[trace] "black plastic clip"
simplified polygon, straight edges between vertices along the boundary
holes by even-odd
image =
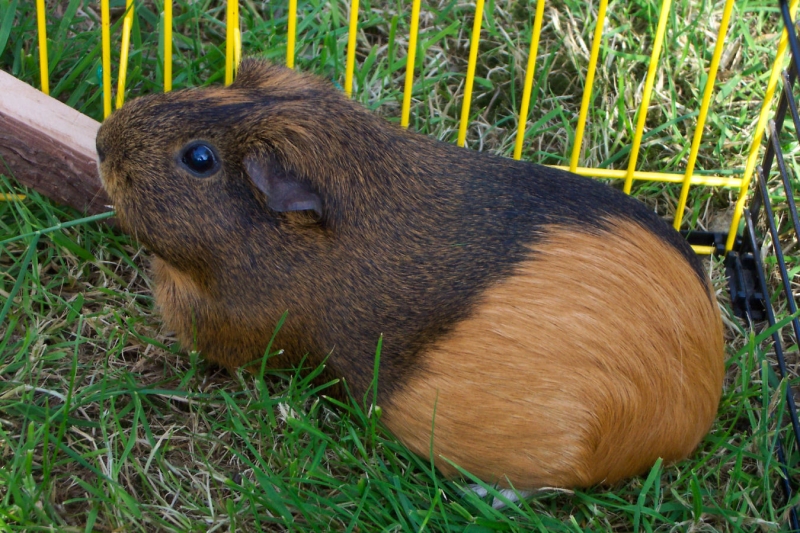
[[[710,246],[714,247],[714,254],[719,256],[724,255],[727,233],[719,232],[696,231],[686,230],[681,230],[680,232],[690,245],[697,246]],[[741,237],[737,237],[737,241],[733,249],[738,249],[738,245],[741,241]]]
[[[766,319],[765,296],[759,288],[757,268],[757,263],[753,254],[749,252],[741,254],[737,252],[731,252],[726,256],[725,263],[726,273],[730,288],[732,310],[737,317],[747,320],[759,321]]]

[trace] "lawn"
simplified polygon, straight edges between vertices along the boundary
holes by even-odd
[[[0,203],[0,531],[654,531],[777,531],[786,527],[787,506],[778,488],[778,466],[772,452],[786,422],[781,386],[764,360],[771,353],[766,334],[732,317],[721,260],[711,257],[705,261],[716,287],[726,327],[728,373],[717,423],[691,459],[672,466],[659,463],[646,475],[612,486],[575,491],[545,490],[498,510],[493,508],[494,488],[483,499],[465,488],[473,479],[446,480],[427,461],[410,454],[369,415],[361,398],[344,405],[327,398],[306,373],[290,369],[261,376],[228,372],[206,364],[199,353],[183,350],[161,323],[149,289],[149,254],[125,234],[94,220],[41,232],[82,216],[23,188],[0,165],[0,193],[22,193],[26,199]],[[673,4],[637,168],[681,174],[685,166],[722,9],[720,2],[682,0]],[[741,176],[781,29],[776,3],[737,1],[697,166],[700,173]],[[626,168],[660,3],[651,0],[611,1],[580,165],[589,167]],[[547,5],[523,158],[545,164],[568,164],[596,16],[596,4],[559,0]],[[487,1],[467,148],[512,155],[535,1]],[[410,128],[455,143],[474,11],[473,2],[439,0],[423,4]],[[96,119],[102,120],[99,3],[82,0],[47,0],[52,95]],[[407,50],[410,1],[362,0],[354,97],[389,120],[399,122]],[[224,3],[209,0],[175,1],[174,88],[221,83],[224,78]],[[299,0],[297,66],[343,84],[348,11],[346,2]],[[0,0],[0,68],[38,87],[38,53],[34,1]],[[162,0],[136,1],[126,99],[162,90],[160,11]],[[246,0],[240,6],[243,52],[283,63],[286,52],[287,3]],[[686,227],[725,231],[736,192],[695,186],[690,196]],[[633,193],[669,219],[675,212],[680,187],[637,181]],[[112,1],[115,81],[124,1]],[[791,374],[796,377],[798,346],[788,348]],[[800,267],[797,244],[789,252],[790,269]]]

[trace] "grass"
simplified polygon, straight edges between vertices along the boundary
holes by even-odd
[[[330,531],[776,531],[785,528],[787,507],[777,489],[779,473],[772,451],[778,438],[791,445],[780,429],[784,383],[762,362],[771,355],[767,335],[746,329],[730,312],[721,263],[709,260],[728,331],[728,375],[718,420],[694,457],[677,465],[657,464],[648,474],[614,486],[575,491],[542,490],[527,501],[496,510],[491,505],[495,491],[483,499],[464,489],[471,479],[445,480],[431,469],[429,461],[410,454],[367,415],[363,398],[339,405],[312,387],[307,375],[289,370],[257,378],[208,366],[197,353],[183,351],[161,325],[150,294],[146,252],[126,236],[23,189],[10,176],[0,179],[0,192],[25,192],[25,201],[0,202],[0,292],[3,304],[0,337],[0,531]],[[680,172],[685,162],[721,6],[710,2],[677,2],[671,17],[638,168]],[[698,169],[723,175],[742,171],[779,29],[777,11],[761,2],[737,2],[715,101],[701,149]],[[611,3],[582,164],[625,168],[659,2],[637,0]],[[558,165],[568,160],[593,26],[594,6],[574,0],[560,0],[548,6],[524,158]],[[534,3],[489,1],[487,5],[468,147],[511,154]],[[473,7],[468,3],[441,0],[423,6],[411,128],[443,139],[455,140]],[[102,114],[99,68],[99,7],[81,0],[48,1],[52,94],[98,120]],[[399,120],[409,7],[402,1],[363,0],[355,97],[390,120]],[[219,2],[178,0],[176,4],[175,88],[221,82],[224,64],[224,9]],[[344,2],[300,1],[298,66],[342,83],[348,9]],[[0,0],[0,67],[38,87],[35,19],[31,1]],[[158,1],[137,2],[138,19],[133,29],[128,97],[161,90]],[[281,61],[285,54],[286,9],[283,3],[261,3],[242,1],[243,50]],[[691,227],[725,229],[732,192],[697,187],[689,199]],[[635,194],[668,217],[675,211],[678,188],[639,182]],[[790,371],[797,376],[797,345],[789,345]],[[790,243],[790,268],[800,269],[797,246]],[[117,37],[123,1],[112,2]],[[77,224],[40,233],[70,220]]]

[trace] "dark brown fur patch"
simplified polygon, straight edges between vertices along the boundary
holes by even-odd
[[[429,457],[434,409],[435,415],[433,449],[436,465],[447,474],[456,473],[445,457],[487,482],[511,483],[519,489],[547,486],[568,487],[610,483],[647,470],[659,456],[669,462],[680,460],[692,452],[712,424],[720,397],[724,370],[721,323],[716,304],[680,254],[664,245],[653,234],[631,223],[617,221],[609,232],[600,236],[566,228],[553,227],[515,274],[487,290],[472,315],[420,357],[420,371],[384,404],[384,422],[413,452]]]

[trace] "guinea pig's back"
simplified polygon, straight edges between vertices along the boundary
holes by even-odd
[[[494,183],[510,182],[508,192],[495,194],[497,211],[504,205],[510,218],[528,213],[518,221],[533,236],[525,246],[526,256],[484,290],[466,318],[420,354],[420,367],[388,400],[383,419],[389,428],[418,454],[429,456],[433,426],[433,453],[438,467],[448,473],[456,473],[449,460],[486,481],[510,482],[519,489],[547,486],[575,487],[615,481],[647,470],[659,456],[669,462],[681,459],[691,453],[714,422],[724,372],[722,328],[715,299],[698,259],[680,236],[640,204],[603,185],[555,171],[542,178],[542,167],[527,165],[516,174],[500,176]]]

